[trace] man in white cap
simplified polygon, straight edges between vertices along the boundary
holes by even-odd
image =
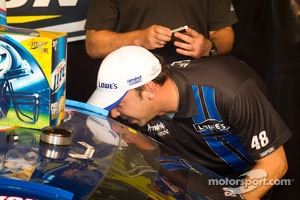
[[[203,58],[189,62],[185,61],[174,63],[171,67],[162,66],[160,61],[154,55],[144,48],[135,46],[125,46],[111,53],[103,60],[98,73],[97,88],[87,103],[109,110],[113,118],[120,117],[132,124],[143,125],[142,132],[169,146],[184,155],[188,159],[197,163],[225,177],[232,177],[239,178],[250,183],[252,187],[246,187],[243,181],[236,191],[243,194],[246,199],[267,199],[275,180],[282,178],[288,167],[283,144],[293,135],[266,97],[266,88],[262,80],[249,66],[237,59],[229,56],[220,56],[212,58]],[[267,180],[258,185],[251,181],[264,178]]]

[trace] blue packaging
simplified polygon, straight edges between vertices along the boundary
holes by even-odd
[[[0,24],[2,24],[6,25],[7,23],[6,17],[7,17],[6,9],[6,5],[4,4],[6,4],[6,0],[0,0]]]
[[[6,26],[0,26],[7,29],[0,31],[0,125],[25,127],[39,129],[51,125],[59,125],[63,118],[64,114],[66,91],[66,70],[67,62],[66,58],[67,40],[67,33],[42,31],[38,30],[22,29]]]

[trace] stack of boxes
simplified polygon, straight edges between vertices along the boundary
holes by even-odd
[[[53,125],[59,125],[64,117],[64,112],[66,95],[67,37],[67,33],[57,32],[52,32],[11,27],[4,24],[6,21],[1,18],[4,15],[0,14],[0,126],[16,126],[30,128],[40,129],[46,126]],[[4,11],[0,4],[0,11]]]

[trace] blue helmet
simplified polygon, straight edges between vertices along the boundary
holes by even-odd
[[[10,45],[0,40],[0,119],[5,118],[10,108],[13,107],[15,111],[18,118],[22,121],[29,123],[34,123],[37,121],[39,113],[39,95],[21,91],[15,92],[13,86],[13,80],[26,76],[33,73],[30,66],[27,61],[22,59],[19,53]],[[23,112],[28,110],[32,111],[33,116],[29,116],[28,112]]]

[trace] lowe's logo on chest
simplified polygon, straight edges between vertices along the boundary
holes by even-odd
[[[212,131],[226,131],[230,129],[230,127],[224,122],[220,122],[214,119],[208,119],[201,123],[196,123],[195,122],[194,127],[197,132],[202,132],[207,131],[211,132]]]

